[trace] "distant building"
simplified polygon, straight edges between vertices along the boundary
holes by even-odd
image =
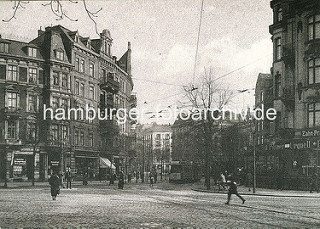
[[[159,125],[155,123],[150,124],[152,125],[143,125],[137,130],[137,134],[139,141],[138,143],[141,144],[140,150],[142,155],[142,159],[140,156],[141,171],[144,165],[144,171],[150,171],[155,168],[159,174],[164,173],[169,173],[169,166],[171,161],[172,151],[172,131],[170,125]]]

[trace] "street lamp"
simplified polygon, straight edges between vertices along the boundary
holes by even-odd
[[[250,128],[252,136],[253,148],[253,193],[256,193],[256,154],[255,137],[255,127],[254,123],[252,119],[252,117],[250,117]]]

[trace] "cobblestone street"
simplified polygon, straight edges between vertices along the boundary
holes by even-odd
[[[173,186],[175,190],[164,189],[156,186],[151,187],[146,184],[134,184],[126,185],[124,190],[119,190],[114,186],[109,186],[101,185],[77,186],[70,190],[63,189],[55,202],[51,200],[49,187],[44,185],[33,188],[0,189],[0,228],[15,227],[104,227],[147,227],[202,227],[256,227],[320,227],[319,212],[320,198],[314,197],[276,197],[244,195],[247,201],[243,206],[237,197],[233,197],[230,205],[225,205],[226,194],[198,192],[189,189],[185,190],[179,185]]]

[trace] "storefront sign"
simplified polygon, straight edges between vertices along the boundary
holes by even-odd
[[[55,161],[51,160],[51,166],[59,166],[59,161]]]
[[[26,165],[26,160],[23,158],[15,158],[14,161],[14,165]]]
[[[302,130],[301,132],[301,136],[304,137],[316,136],[320,136],[320,130]]]

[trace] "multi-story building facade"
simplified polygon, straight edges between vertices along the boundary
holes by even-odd
[[[277,116],[276,120],[270,123],[270,135],[263,144],[263,148],[273,161],[269,167],[276,167],[278,171],[276,174],[281,177],[282,182],[285,188],[300,188],[305,189],[309,186],[306,178],[318,170],[320,159],[319,153],[320,145],[319,133],[320,117],[319,113],[320,102],[319,97],[320,67],[320,2],[309,0],[274,0],[270,2],[274,13],[274,22],[270,27],[270,31],[274,47],[274,55],[272,69],[271,73],[273,82],[273,106],[277,112]],[[259,185],[259,178],[257,182]]]
[[[129,135],[130,125],[130,119],[123,123],[118,133],[118,124],[114,121],[93,119],[93,112],[87,112],[87,107],[95,110],[109,108],[121,108],[128,109],[135,106],[136,101],[132,100],[131,94],[133,87],[131,76],[131,50],[129,42],[128,51],[118,60],[111,54],[112,39],[108,30],[102,32],[99,39],[82,38],[77,31],[71,31],[61,26],[54,26],[38,32],[38,37],[28,43],[2,39],[0,41],[1,74],[0,78],[3,95],[1,100],[0,107],[3,113],[1,122],[2,132],[1,138],[2,150],[7,156],[7,161],[1,160],[3,167],[7,172],[6,178],[25,177],[30,179],[33,175],[32,167],[35,160],[36,178],[46,179],[48,174],[53,170],[64,171],[67,166],[71,168],[76,177],[86,173],[92,178],[99,174],[100,161],[99,157],[111,160],[119,154],[114,148],[118,146],[114,142],[120,135]],[[74,112],[69,119],[61,120],[56,116],[52,118],[51,113],[43,109],[43,105],[54,110],[61,108],[68,111],[72,108],[80,108],[84,110],[83,119],[80,112]],[[109,120],[114,113],[105,115]],[[124,156],[129,151],[123,151]]]
[[[141,174],[144,172],[149,172],[155,170],[160,174],[168,173],[170,165],[172,152],[172,131],[170,125],[159,125],[155,123],[151,123],[153,124],[138,125],[136,132],[136,142],[137,162],[138,167]]]

